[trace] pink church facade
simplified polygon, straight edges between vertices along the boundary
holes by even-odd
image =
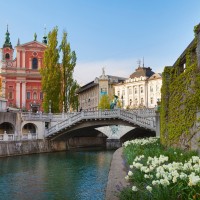
[[[1,50],[2,57],[0,61],[1,63],[1,73],[0,73],[2,81],[2,96],[6,98],[8,107],[14,107],[27,110],[31,110],[34,112],[38,111],[42,111],[42,105],[43,95],[41,85],[41,79],[40,70],[43,66],[43,62],[44,52],[46,48],[47,43],[46,36],[43,37],[43,43],[37,41],[37,37],[36,34],[33,41],[23,44],[19,44],[19,41],[15,48],[16,58],[13,57],[14,50],[10,41],[10,35],[7,29],[5,42]]]

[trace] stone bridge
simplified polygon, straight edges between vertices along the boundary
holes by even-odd
[[[115,109],[117,110],[93,111],[81,112],[75,113],[71,116],[59,122],[53,126],[48,129],[45,134],[45,138],[50,139],[54,139],[61,136],[68,134],[73,131],[81,129],[88,127],[98,127],[112,125],[126,125],[130,126],[139,127],[153,131],[155,131],[157,136],[159,137],[160,133],[160,123],[159,114],[153,109],[128,110],[127,110]]]
[[[133,127],[138,127],[156,132],[156,134],[159,138],[160,125],[159,118],[159,114],[153,109],[122,110],[116,109],[117,110],[94,111],[87,111],[71,113],[61,113],[57,114],[47,113],[42,113],[6,112],[0,112],[0,141],[19,140],[46,139],[52,140],[57,139],[62,139],[62,137],[71,137],[75,136],[74,131],[77,133],[84,132],[85,129],[91,133],[94,128],[105,135],[110,138],[107,130],[111,129],[111,125],[117,125],[130,126],[126,131],[125,128],[120,129],[120,134],[118,139],[124,135]],[[108,128],[102,128],[110,126]]]

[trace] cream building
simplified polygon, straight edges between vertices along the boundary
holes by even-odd
[[[161,97],[162,75],[159,73],[154,73],[150,67],[141,67],[139,66],[135,71],[134,73],[130,75],[131,76],[122,83],[117,84],[116,83],[114,87],[115,89],[115,95],[117,95],[121,101],[122,106],[124,109],[128,108],[132,108],[145,107],[152,108],[156,106],[157,104],[158,98],[160,101]]]
[[[102,71],[102,75],[99,77],[98,78],[96,77],[94,81],[90,82],[79,89],[77,93],[78,94],[79,104],[79,109],[91,111],[89,110],[97,110],[100,99],[102,95],[106,94],[110,96],[114,95],[114,89],[113,85],[124,81],[126,80],[125,78],[107,75],[105,75],[105,71],[103,67]]]

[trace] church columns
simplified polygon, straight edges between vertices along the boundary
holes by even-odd
[[[22,82],[22,103],[21,107],[24,108],[22,107],[26,107],[26,82]]]
[[[6,81],[4,79],[2,82],[2,95],[5,99],[6,95],[5,93],[6,89],[5,91],[6,87]]]
[[[22,66],[21,67],[25,68],[25,51],[22,51]]]
[[[26,105],[26,82],[24,81],[17,81],[16,86],[16,106],[20,108],[25,107]]]
[[[19,107],[20,107],[20,82],[17,82],[16,85],[16,106]]]

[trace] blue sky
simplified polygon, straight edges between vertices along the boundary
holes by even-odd
[[[106,74],[127,77],[137,68],[137,60],[144,58],[145,62],[145,66],[149,66],[156,72],[162,72],[165,66],[172,65],[194,37],[193,31],[193,27],[200,22],[200,0],[33,0],[0,0],[0,5],[1,9],[0,16],[0,46],[2,46],[5,38],[6,26],[8,24],[12,44],[15,46],[19,37],[22,44],[33,40],[33,36],[36,31],[38,38],[40,42],[44,33],[44,26],[46,23],[47,32],[57,25],[59,29],[59,42],[61,39],[63,29],[68,32],[68,38],[71,45],[71,49],[76,51],[77,57],[77,65],[75,69],[74,76],[78,83],[83,84],[92,81],[96,77],[100,76],[102,72],[102,67],[105,67]]]

